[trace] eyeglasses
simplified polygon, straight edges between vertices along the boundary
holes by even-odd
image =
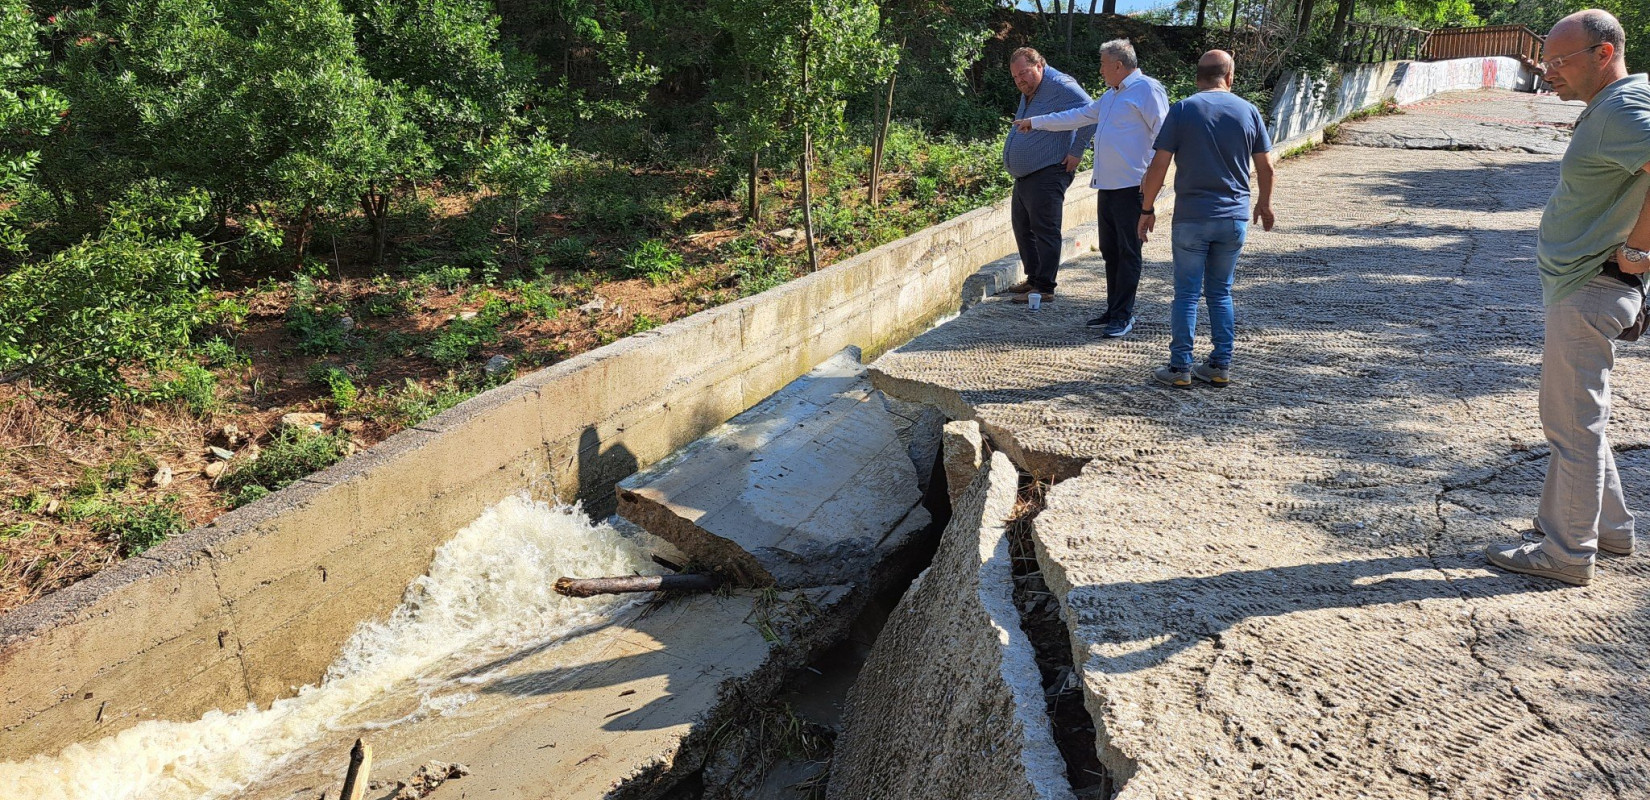
[[[1537,62],[1536,66],[1539,71],[1546,72],[1560,68],[1563,66],[1566,60],[1582,53],[1586,53],[1601,47],[1604,43],[1600,42],[1578,51],[1548,60]]]

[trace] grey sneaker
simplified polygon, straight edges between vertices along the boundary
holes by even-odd
[[[1489,564],[1506,571],[1549,578],[1573,585],[1586,586],[1593,580],[1595,566],[1591,563],[1571,565],[1554,561],[1541,552],[1539,543],[1526,542],[1510,546],[1504,545],[1492,545],[1486,548],[1486,554]]]
[[[1599,552],[1615,556],[1630,556],[1634,554],[1635,548],[1634,538],[1630,537],[1624,541],[1608,541],[1600,537],[1597,544]],[[1523,541],[1539,543],[1545,538],[1545,534],[1540,525],[1539,519],[1537,519],[1532,521],[1532,528],[1523,534]]]
[[[1164,365],[1155,369],[1152,374],[1160,382],[1172,387],[1182,389],[1188,389],[1192,386],[1191,370],[1182,368],[1178,369],[1168,365]]]
[[[1215,388],[1226,388],[1229,384],[1229,366],[1218,366],[1208,363],[1194,365],[1191,369],[1192,378],[1208,383]]]
[[[1102,336],[1106,338],[1119,338],[1126,335],[1131,331],[1135,320],[1131,317],[1123,320],[1113,319],[1109,321],[1102,331]]]

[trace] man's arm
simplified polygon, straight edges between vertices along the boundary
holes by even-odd
[[[1636,221],[1625,241],[1625,246],[1638,250],[1650,250],[1650,193],[1647,193]],[[1650,272],[1650,261],[1632,262],[1618,255],[1617,261],[1623,272],[1638,274]],[[1646,166],[1640,172],[1650,174],[1650,166]]]
[[[1097,124],[1099,119],[1099,99],[1065,111],[1032,117],[1017,121],[1023,131],[1035,130],[1052,131],[1064,131],[1077,130],[1085,126]]]
[[[1270,151],[1253,154],[1254,169],[1259,188],[1258,199],[1254,209],[1253,220],[1262,223],[1264,231],[1271,231],[1274,226],[1274,216],[1271,206],[1271,201],[1275,172]]]
[[[1155,212],[1154,204],[1165,182],[1168,169],[1174,155],[1171,151],[1156,150],[1154,156],[1142,181],[1141,192],[1142,211],[1149,208]],[[1156,215],[1142,213],[1137,226],[1137,233],[1142,244],[1148,241],[1148,235],[1155,227]]]

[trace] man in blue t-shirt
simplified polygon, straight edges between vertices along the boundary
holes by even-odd
[[[1231,290],[1235,267],[1251,218],[1269,232],[1275,222],[1270,204],[1274,173],[1270,156],[1271,142],[1260,112],[1251,104],[1230,92],[1234,74],[1234,59],[1225,51],[1213,50],[1201,56],[1197,69],[1198,93],[1171,106],[1154,145],[1155,155],[1142,184],[1142,204],[1139,232],[1143,244],[1156,224],[1154,201],[1162,187],[1171,161],[1176,162],[1175,207],[1171,236],[1174,271],[1174,297],[1171,309],[1170,363],[1154,371],[1155,378],[1175,388],[1190,388],[1193,377],[1218,387],[1227,386],[1235,336]],[[1199,293],[1207,297],[1213,349],[1205,363],[1193,365],[1193,341]],[[1250,160],[1260,188],[1250,217]]]
[[[1003,164],[1014,179],[1011,201],[1011,222],[1026,279],[1008,288],[1014,303],[1027,303],[1031,293],[1039,293],[1044,304],[1054,299],[1060,257],[1064,197],[1096,127],[1091,123],[1075,131],[1039,131],[1023,132],[1011,127],[1003,149]],[[1011,75],[1022,96],[1015,115],[1015,120],[1082,108],[1092,100],[1075,80],[1045,63],[1044,57],[1031,47],[1021,47],[1009,57]]]

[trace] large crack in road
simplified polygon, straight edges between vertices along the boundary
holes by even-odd
[[[1147,373],[1167,356],[1167,247],[1150,242],[1134,336],[1100,341],[1081,326],[1105,297],[1099,258],[1077,259],[1062,274],[1061,303],[1034,316],[1003,302],[988,302],[879,360],[873,375],[883,390],[974,418],[1030,472],[1077,474],[1054,485],[1033,524],[1044,578],[1061,600],[1099,751],[1123,797],[1467,797],[1620,798],[1650,793],[1650,620],[1650,571],[1643,558],[1600,562],[1600,579],[1585,589],[1562,589],[1485,568],[1482,547],[1515,537],[1533,512],[1544,449],[1535,404],[1542,326],[1533,234],[1557,165],[1551,154],[1485,150],[1470,153],[1334,147],[1285,164],[1279,171],[1278,231],[1253,233],[1238,270],[1239,335],[1233,389],[1182,391],[1154,385]],[[1621,350],[1612,438],[1625,454],[1650,445],[1650,364],[1640,347]],[[1531,140],[1550,141],[1569,105],[1477,92],[1444,104],[1459,122],[1524,113]],[[1633,504],[1650,502],[1650,466],[1628,456]],[[1376,127],[1403,121],[1402,115],[1358,123]]]

